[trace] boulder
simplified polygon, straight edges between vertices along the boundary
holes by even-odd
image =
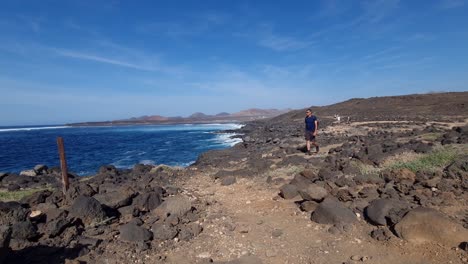
[[[91,224],[103,221],[106,217],[106,214],[101,204],[95,199],[91,197],[79,196],[74,202],[70,208],[70,215],[81,219],[87,225],[91,225]]]
[[[305,177],[299,174],[297,175],[295,175],[293,179],[290,182],[290,184],[292,184],[298,187],[299,188],[303,188],[308,185],[312,183],[312,181]]]
[[[281,187],[280,188],[280,193],[279,195],[285,199],[292,199],[296,197],[299,193],[298,194],[298,189],[296,185],[290,184],[286,184]]]
[[[121,189],[114,190],[104,193],[97,194],[92,197],[94,198],[102,204],[114,209],[117,209],[121,207],[127,206],[131,204],[132,200],[136,195],[136,193],[133,189],[129,188],[119,188]]]
[[[415,182],[416,176],[416,174],[410,170],[406,168],[401,168],[403,169],[394,169],[388,172],[384,172],[384,176],[387,182],[392,181],[392,180],[398,183],[399,182],[407,182],[411,184]]]
[[[419,144],[416,144],[413,148],[416,153],[427,153],[431,151],[432,147],[431,145],[422,143],[417,143]]]
[[[119,228],[120,235],[120,239],[125,241],[134,242],[144,242],[152,239],[154,237],[153,236],[152,232],[144,228],[133,223],[129,223],[129,224],[124,225]]]
[[[153,213],[160,217],[162,219],[164,219],[171,215],[179,217],[183,216],[192,209],[192,203],[187,197],[179,195],[181,196],[177,196],[169,197],[159,206],[155,209],[154,208]]]
[[[71,201],[75,199],[79,196],[83,196],[90,197],[97,193],[96,192],[90,185],[86,184],[81,184],[79,185],[73,185],[67,190],[66,195],[66,199],[69,201]]]
[[[462,226],[454,222],[441,213],[433,209],[421,207],[419,207],[407,213],[399,223],[395,225],[395,231],[399,237],[413,243],[421,243],[430,242],[437,243],[452,247],[457,247],[468,238],[468,230]]]
[[[373,144],[375,145],[371,145],[366,148],[367,159],[377,165],[379,165],[386,157],[387,156],[383,153],[383,149],[381,144]]]
[[[17,184],[16,184],[12,183],[14,184],[9,184],[7,188],[8,191],[10,192],[17,191],[21,189],[21,186]]]
[[[21,221],[23,222],[18,222],[12,225],[12,238],[16,239],[25,240],[29,240],[34,238],[37,237],[38,233],[37,232],[37,228],[29,221]]]
[[[3,225],[1,226],[0,227],[0,250],[6,248],[8,248],[11,237],[11,231],[12,231],[10,226]]]
[[[314,181],[318,179],[318,177],[316,173],[315,174],[314,170],[309,169],[305,169],[299,174],[302,176],[310,180],[310,181]]]
[[[379,198],[379,193],[376,186],[366,186],[362,188],[358,193],[361,198],[364,198],[370,201],[375,199]]]
[[[371,235],[372,238],[379,241],[386,241],[392,238],[392,234],[390,230],[384,229],[376,229],[378,230],[373,230],[370,235]]]
[[[371,202],[367,208],[366,206],[365,213],[372,224],[385,226],[387,223],[387,219],[390,215],[390,211],[393,209],[401,209],[404,207],[403,203],[397,200],[389,199],[376,199]]]
[[[28,187],[28,185],[36,179],[32,177],[20,175],[12,174],[7,174],[7,175],[3,177],[2,182],[3,185],[14,184],[16,184],[22,187]]]
[[[337,171],[334,171],[326,167],[324,167],[319,170],[318,175],[319,179],[324,181],[331,180],[335,180],[341,176],[341,172]]]
[[[356,222],[357,220],[356,216],[351,210],[347,208],[341,203],[335,199],[330,197],[326,197],[319,205],[311,215],[311,220],[318,223],[323,224],[347,224],[347,223],[351,224]]]
[[[453,179],[467,179],[468,177],[468,155],[464,155],[454,162],[445,168],[444,171],[447,177]]]
[[[152,210],[158,207],[162,202],[162,197],[161,199],[162,194],[158,192],[149,192],[140,194],[136,197],[133,200],[133,201],[132,205],[138,210],[143,212],[147,212]]]
[[[301,196],[304,200],[311,201],[315,201],[319,202],[323,200],[328,194],[327,190],[324,188],[316,184],[310,184],[310,185],[304,188],[299,189],[298,191]]]
[[[8,226],[4,225],[0,225],[0,263],[4,263],[5,260],[8,255],[9,249],[9,245],[11,237],[11,228]]]
[[[118,171],[116,167],[113,165],[105,165],[100,167],[98,173],[101,174],[105,174],[118,175]]]
[[[149,173],[153,167],[152,165],[139,164],[135,164],[133,168],[133,172],[136,173],[140,174]]]
[[[48,220],[46,224],[45,231],[44,233],[50,238],[52,238],[58,236],[65,231],[66,228],[71,226],[72,224],[71,220],[67,217],[67,215],[65,211],[61,211],[61,212],[57,217],[52,219],[48,219]]]
[[[30,212],[30,210],[23,207],[20,203],[16,202],[0,202],[0,225],[10,225],[17,222],[25,221],[27,218]]]
[[[342,202],[347,202],[354,201],[352,200],[356,197],[356,193],[348,188],[341,188],[339,189],[333,189],[331,192],[332,195]]]
[[[21,171],[20,174],[22,176],[28,176],[33,177],[38,175],[35,170],[23,170],[25,171]]]
[[[163,241],[172,239],[177,236],[178,232],[176,228],[168,224],[164,223],[155,223],[151,228],[152,231],[154,236],[154,239]]]
[[[318,204],[317,202],[311,201],[305,201],[300,204],[300,208],[302,211],[311,212],[315,210],[317,208]]]
[[[42,164],[39,164],[34,167],[34,171],[35,171],[37,175],[47,174],[48,167],[47,166]]]
[[[24,197],[19,201],[24,204],[28,204],[29,206],[33,206],[37,205],[41,203],[45,203],[47,197],[48,197],[53,193],[49,190],[43,190],[34,193],[28,196]]]
[[[468,241],[466,242],[462,242],[459,246],[459,248],[463,250],[468,253]]]

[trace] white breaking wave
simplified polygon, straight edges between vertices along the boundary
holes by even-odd
[[[151,160],[142,160],[138,163],[142,164],[147,165],[155,165],[155,161]]]
[[[224,134],[217,134],[216,137],[216,141],[224,145],[232,147],[238,143],[242,142],[242,139],[238,138],[232,138],[230,137],[238,135],[240,134],[232,133],[226,133]]]
[[[219,127],[223,127],[225,129],[239,129],[245,126],[246,125],[235,123],[213,123],[211,124],[200,124],[200,126],[208,126]]]
[[[4,132],[19,131],[24,131],[39,130],[56,129],[72,128],[69,126],[52,126],[50,127],[32,127],[14,128],[0,128],[0,132]]]
[[[189,161],[191,162],[179,163],[174,163],[176,164],[172,166],[174,166],[187,167],[193,164],[194,163],[196,162],[194,161]]]

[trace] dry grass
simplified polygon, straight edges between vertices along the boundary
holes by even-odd
[[[265,173],[265,178],[269,176],[273,177],[271,178],[279,177],[286,178],[293,177],[304,170],[304,167],[300,166],[295,166],[294,165],[290,166],[277,168],[270,170]]]
[[[382,165],[378,167],[361,163],[357,161],[353,161],[353,165],[363,174],[368,175],[374,175],[378,174],[382,171],[392,169],[400,169],[405,168],[415,172],[419,171],[428,172],[442,171],[447,166],[461,156],[468,154],[468,144],[461,145],[440,146],[435,148],[430,152],[426,154],[420,154],[410,151],[398,154],[387,158]]]
[[[361,174],[366,175],[375,175],[380,173],[381,169],[377,167],[371,165],[365,164],[359,161],[355,160],[351,160],[351,164],[353,167],[358,168]]]
[[[459,157],[461,153],[456,149],[452,147],[441,147],[435,149],[431,152],[415,159],[409,160],[400,160],[388,166],[388,169],[400,169],[405,168],[410,170],[414,172],[422,171],[423,172],[430,172],[441,171],[447,166],[454,161]]]
[[[30,195],[39,191],[48,190],[46,189],[52,190],[49,188],[36,188],[32,189],[29,189],[14,191],[0,190],[0,201],[6,202],[11,201],[18,201],[22,199],[22,198]]]
[[[427,134],[423,134],[419,137],[423,140],[428,141],[435,141],[443,134],[441,133],[425,133]]]
[[[393,166],[394,164],[403,162],[404,163],[412,162],[423,157],[424,156],[423,154],[419,154],[412,151],[405,151],[407,152],[400,153],[389,157],[385,159],[381,166],[381,168],[388,168]]]

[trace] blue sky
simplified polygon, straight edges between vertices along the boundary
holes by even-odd
[[[301,108],[313,105],[324,105],[352,98],[443,91],[467,91],[468,78],[468,0],[412,1],[385,0],[363,1],[334,0],[324,1],[95,1],[82,0],[40,1],[3,0],[0,4],[0,110],[0,125],[49,124],[84,121],[110,120],[152,114],[171,116],[185,116],[198,111],[213,114],[224,111],[233,112],[248,108]]]

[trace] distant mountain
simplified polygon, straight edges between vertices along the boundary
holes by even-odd
[[[288,113],[291,109],[280,110],[276,109],[263,109],[251,108],[253,109],[249,109],[237,112],[232,114],[232,116],[260,116],[271,117],[286,113],[287,111]]]
[[[201,112],[197,112],[187,117],[167,117],[159,115],[148,115],[126,119],[112,121],[94,122],[90,122],[70,124],[71,125],[116,125],[139,124],[167,124],[190,123],[210,123],[217,122],[215,123],[232,122],[242,122],[274,117],[290,111],[290,109],[281,110],[275,109],[261,109],[253,108],[231,114],[226,112],[222,112],[215,115],[208,115]]]
[[[166,121],[170,119],[170,118],[158,115],[154,115],[150,116],[144,115],[146,116],[137,117],[133,117],[129,119],[125,119],[113,121],[113,122],[126,121],[143,121],[141,120],[150,121]]]
[[[154,116],[150,116],[145,119],[145,120],[158,121],[164,121],[169,119],[170,118],[158,115],[152,115]]]
[[[205,114],[200,112],[197,112],[193,114],[188,117],[189,118],[201,119],[209,117],[209,116]]]
[[[340,115],[344,121],[349,117],[351,121],[384,120],[397,120],[401,121],[410,120],[423,120],[428,121],[441,120],[440,116],[459,116],[463,117],[468,115],[468,92],[450,92],[448,93],[415,94],[396,96],[377,97],[365,98],[355,98],[342,102],[325,106],[311,106],[312,111],[318,116],[319,120],[326,118],[333,120],[335,114]],[[299,109],[275,117],[271,122],[285,122],[289,120],[299,121],[305,117],[305,109]]]

